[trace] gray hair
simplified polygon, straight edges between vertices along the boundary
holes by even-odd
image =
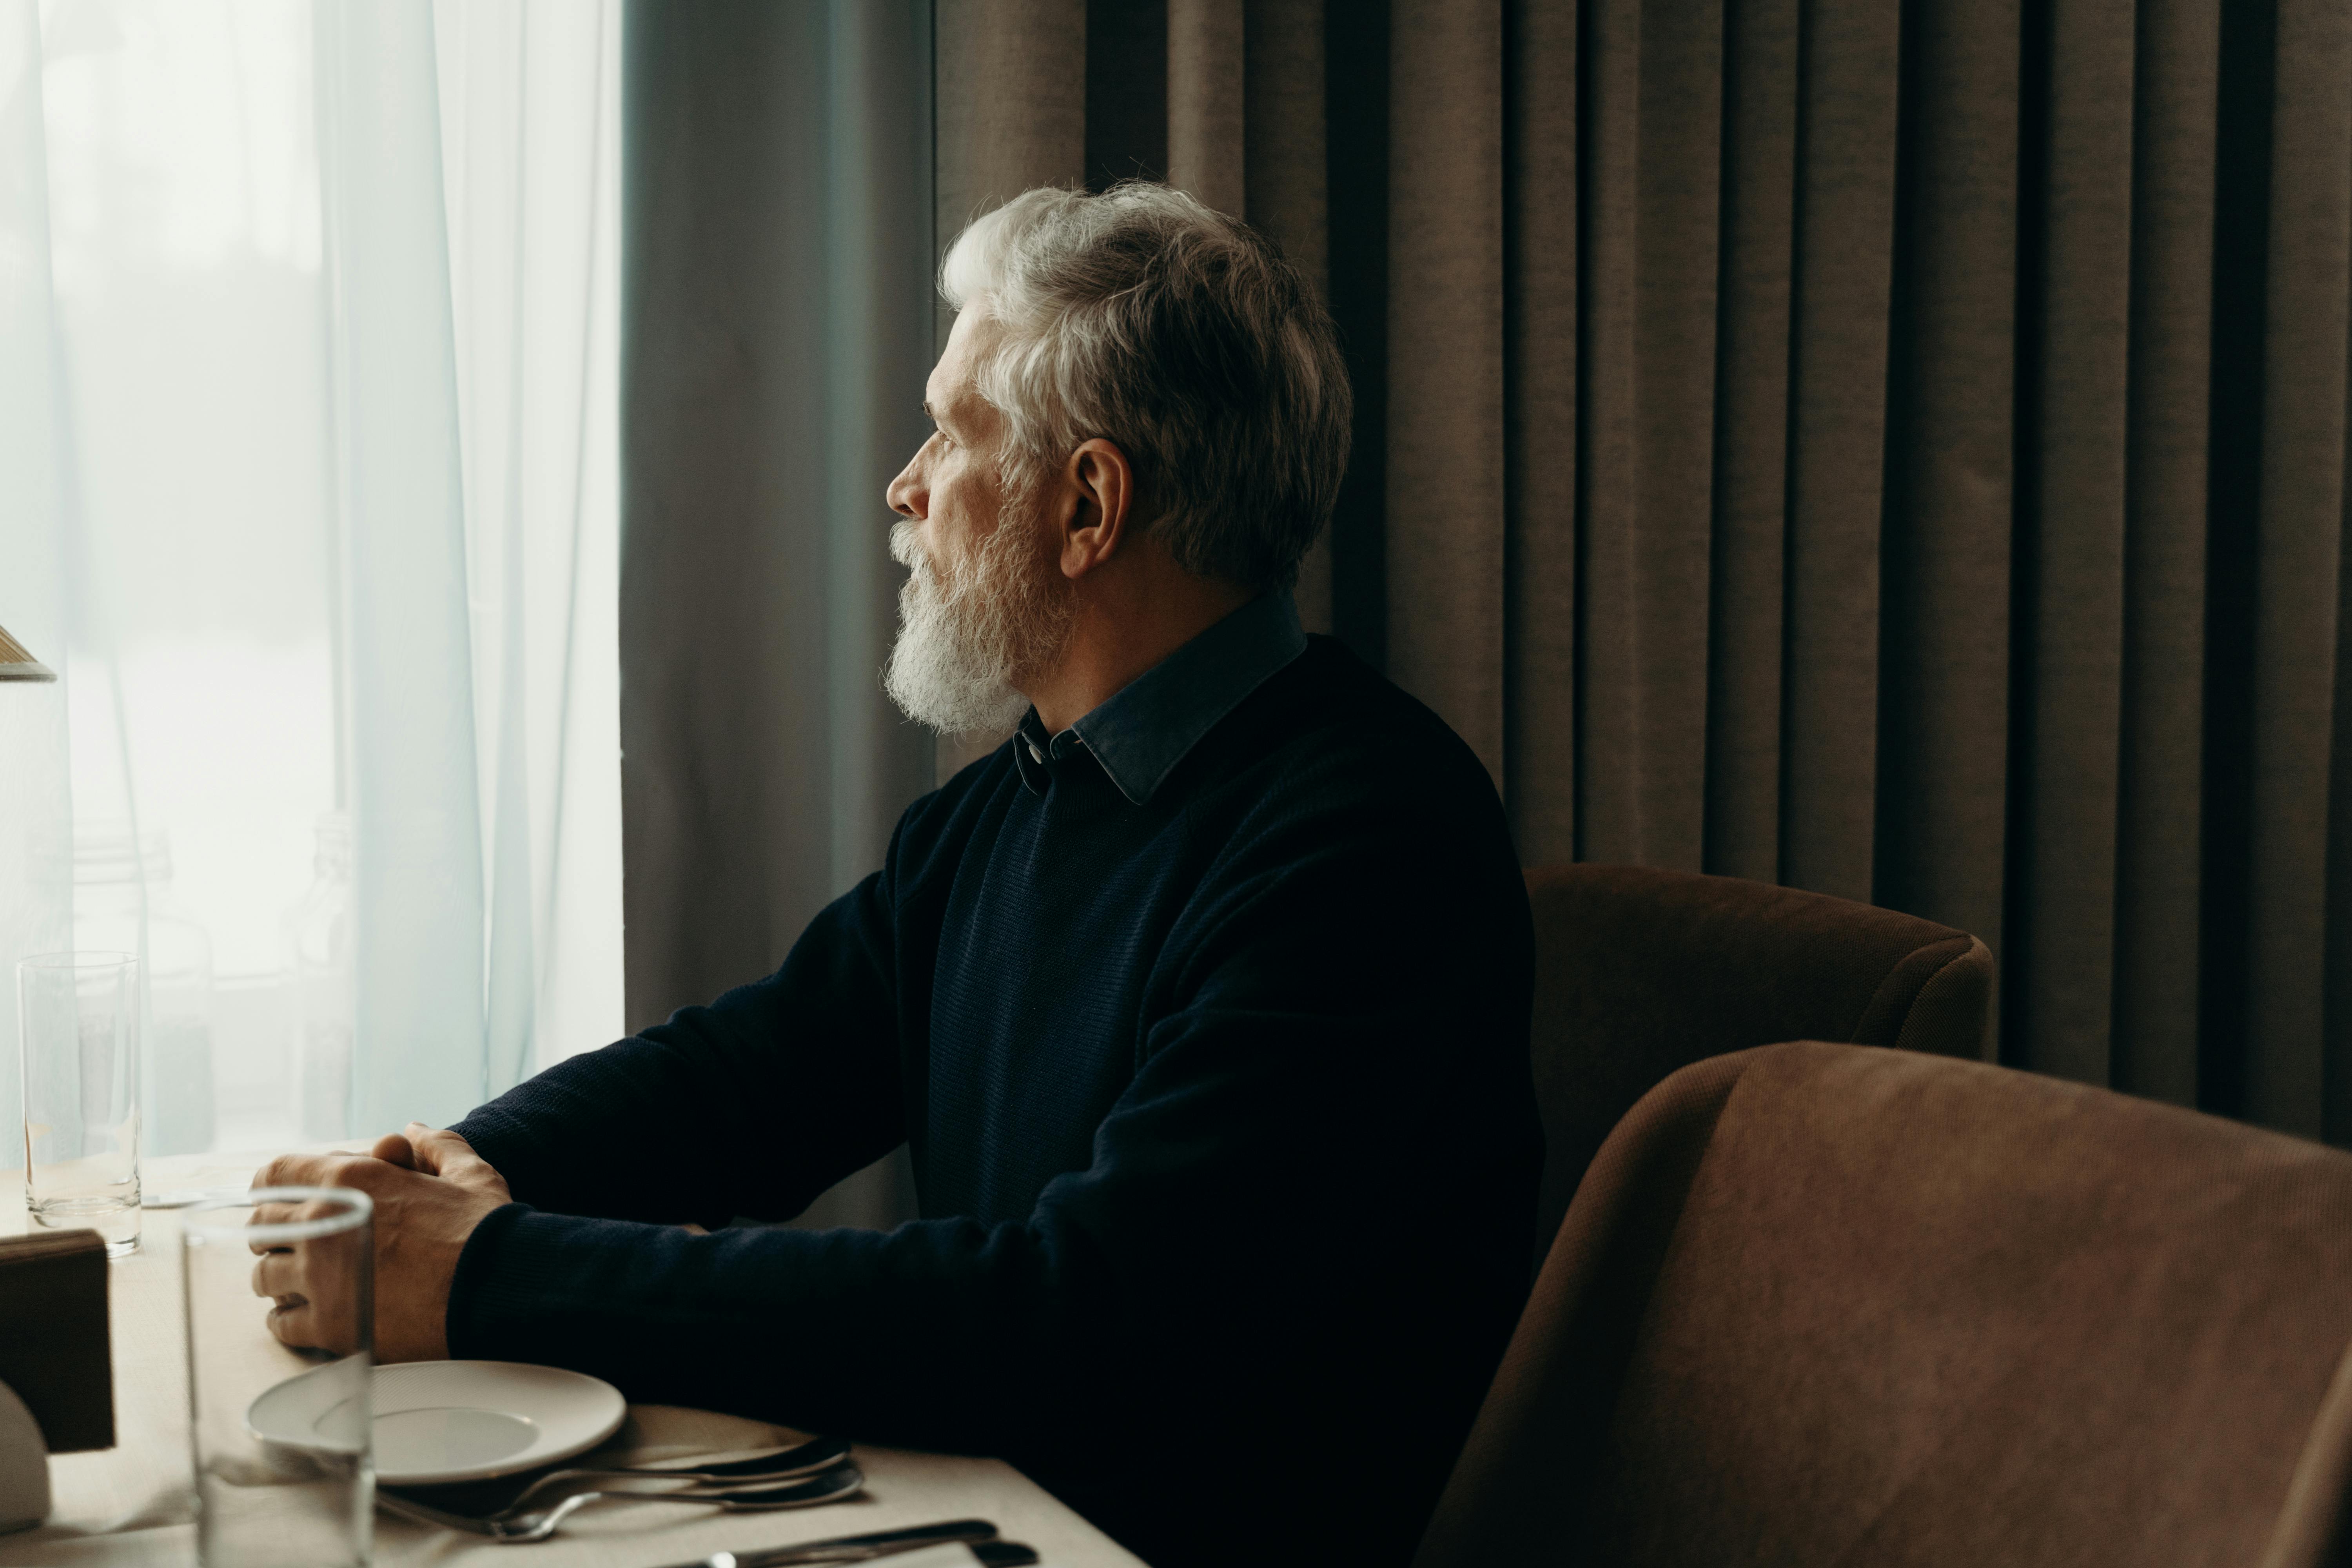
[[[978,304],[1003,331],[979,374],[979,393],[1006,417],[1011,473],[1032,482],[1058,468],[1081,441],[1099,437],[1117,443],[1133,468],[1153,532],[1185,570],[1260,589],[1288,588],[1302,557],[1328,520],[1349,454],[1352,396],[1331,320],[1299,272],[1265,236],[1166,184],[1128,181],[1098,195],[1049,187],[1030,190],[969,225],[945,255],[940,292],[957,310]]]

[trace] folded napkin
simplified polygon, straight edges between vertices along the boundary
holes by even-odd
[[[0,1239],[0,1377],[23,1401],[40,1427],[49,1452],[70,1452],[113,1447],[115,1440],[109,1330],[108,1265],[104,1242],[94,1230],[44,1231]]]

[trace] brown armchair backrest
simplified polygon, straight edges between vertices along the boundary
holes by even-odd
[[[2341,1560],[2352,1387],[2352,1154],[2196,1113],[2009,1069],[1915,1054],[1801,1041],[1710,1058],[1667,1079],[1612,1132],[1576,1197],[1417,1557],[1417,1568],[1528,1563],[1698,1568],[1727,1563],[2034,1568],[2310,1568]]]
[[[1993,962],[1983,944],[1966,932],[1889,910],[1760,882],[1634,867],[1577,865],[1532,869],[1526,874],[1537,936],[1532,1063],[1549,1145],[1537,1235],[1538,1249],[1555,1234],[1579,1179],[1613,1125],[1648,1090],[1676,1069],[1703,1058],[1775,1042],[1812,1039],[1897,1047],[1952,1056],[1977,1056],[1985,1049]]]

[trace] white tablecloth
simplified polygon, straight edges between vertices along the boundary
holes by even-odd
[[[855,1458],[869,1479],[865,1496],[846,1503],[780,1514],[730,1514],[704,1506],[651,1500],[591,1504],[550,1542],[509,1548],[377,1515],[375,1562],[384,1564],[456,1564],[477,1568],[659,1568],[711,1554],[963,1517],[992,1519],[1004,1537],[1034,1546],[1047,1568],[1140,1568],[1139,1562],[1007,1463],[859,1446]],[[117,1448],[99,1453],[50,1457],[53,1512],[46,1527],[0,1538],[0,1568],[112,1568],[115,1564],[193,1563],[192,1488],[175,1210],[146,1210],[140,1250],[110,1265]],[[592,1458],[634,1461],[769,1447],[802,1436],[777,1426],[710,1413],[634,1405],[627,1425]],[[188,1157],[149,1162],[142,1184],[151,1194],[184,1187],[246,1184],[260,1158]],[[24,1229],[19,1173],[0,1173],[0,1235]]]

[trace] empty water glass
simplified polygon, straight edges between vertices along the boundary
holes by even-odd
[[[203,1568],[357,1568],[370,1561],[374,1487],[372,1441],[373,1271],[372,1205],[366,1194],[349,1188],[265,1188],[200,1203],[184,1211],[181,1224],[193,1458],[197,1483],[198,1556]],[[299,1340],[329,1349],[298,1352],[273,1334],[269,1320],[275,1311],[301,1313]],[[284,1286],[257,1263],[292,1264],[299,1249],[299,1268],[285,1269],[302,1293],[267,1300],[254,1292]]]
[[[27,1208],[35,1224],[47,1227],[95,1229],[116,1258],[135,1249],[140,1231],[139,999],[137,961],[126,952],[77,952],[34,955],[18,961],[16,973]]]

